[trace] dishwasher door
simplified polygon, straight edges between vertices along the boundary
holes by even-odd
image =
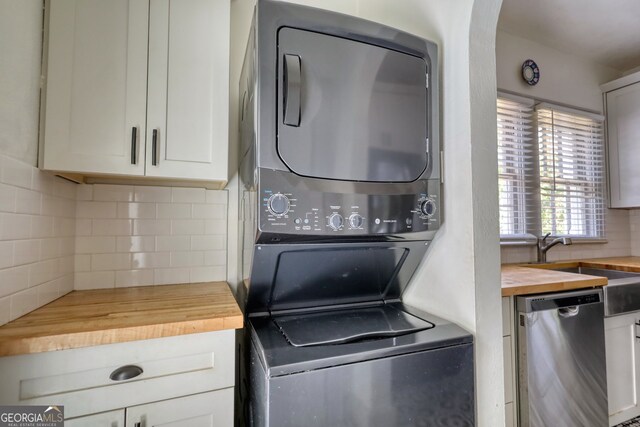
[[[608,427],[608,408],[606,378],[603,293],[599,288],[577,291],[521,297],[517,297],[518,323],[518,369],[520,412],[520,427],[561,427]]]

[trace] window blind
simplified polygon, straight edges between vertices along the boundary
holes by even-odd
[[[536,150],[532,117],[533,113],[532,102],[511,99],[499,97],[497,101],[498,166],[499,170],[499,201],[500,231],[501,237],[532,237],[531,234],[536,232],[538,222],[537,195],[537,177]]]
[[[541,104],[536,107],[536,122],[538,134],[541,224],[541,230],[543,234],[561,235],[598,238],[604,237],[605,210],[604,191],[604,148],[602,132],[602,117],[578,114],[565,109],[555,108],[547,104]]]

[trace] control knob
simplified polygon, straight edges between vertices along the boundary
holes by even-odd
[[[364,220],[362,216],[358,214],[351,214],[349,218],[349,223],[351,228],[353,229],[357,229],[362,227],[364,222]]]
[[[420,212],[421,216],[428,218],[432,217],[436,211],[436,207],[435,202],[431,199],[427,198],[420,203]]]
[[[290,206],[290,202],[287,196],[280,193],[276,193],[271,196],[268,200],[268,210],[274,215],[278,216],[282,216],[289,212]]]
[[[344,223],[344,219],[341,214],[334,213],[329,217],[328,222],[329,227],[336,231],[342,228],[342,227]]]

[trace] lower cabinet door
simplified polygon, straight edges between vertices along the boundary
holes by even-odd
[[[640,320],[640,312],[612,317],[605,319],[606,360],[607,368],[607,383],[609,414],[609,425],[612,426],[640,415],[640,404],[639,400],[640,394],[640,358],[637,334],[639,326],[635,324]]]
[[[147,404],[126,408],[126,427],[232,427],[234,421],[233,417],[234,411],[234,387],[225,389]]]
[[[64,422],[64,427],[125,427],[125,409],[107,412],[71,419]]]

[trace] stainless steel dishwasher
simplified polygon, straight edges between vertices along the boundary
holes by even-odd
[[[520,426],[545,427],[608,427],[608,412],[605,349],[603,292],[601,288],[557,293],[517,297],[518,325],[518,371],[520,411]]]

